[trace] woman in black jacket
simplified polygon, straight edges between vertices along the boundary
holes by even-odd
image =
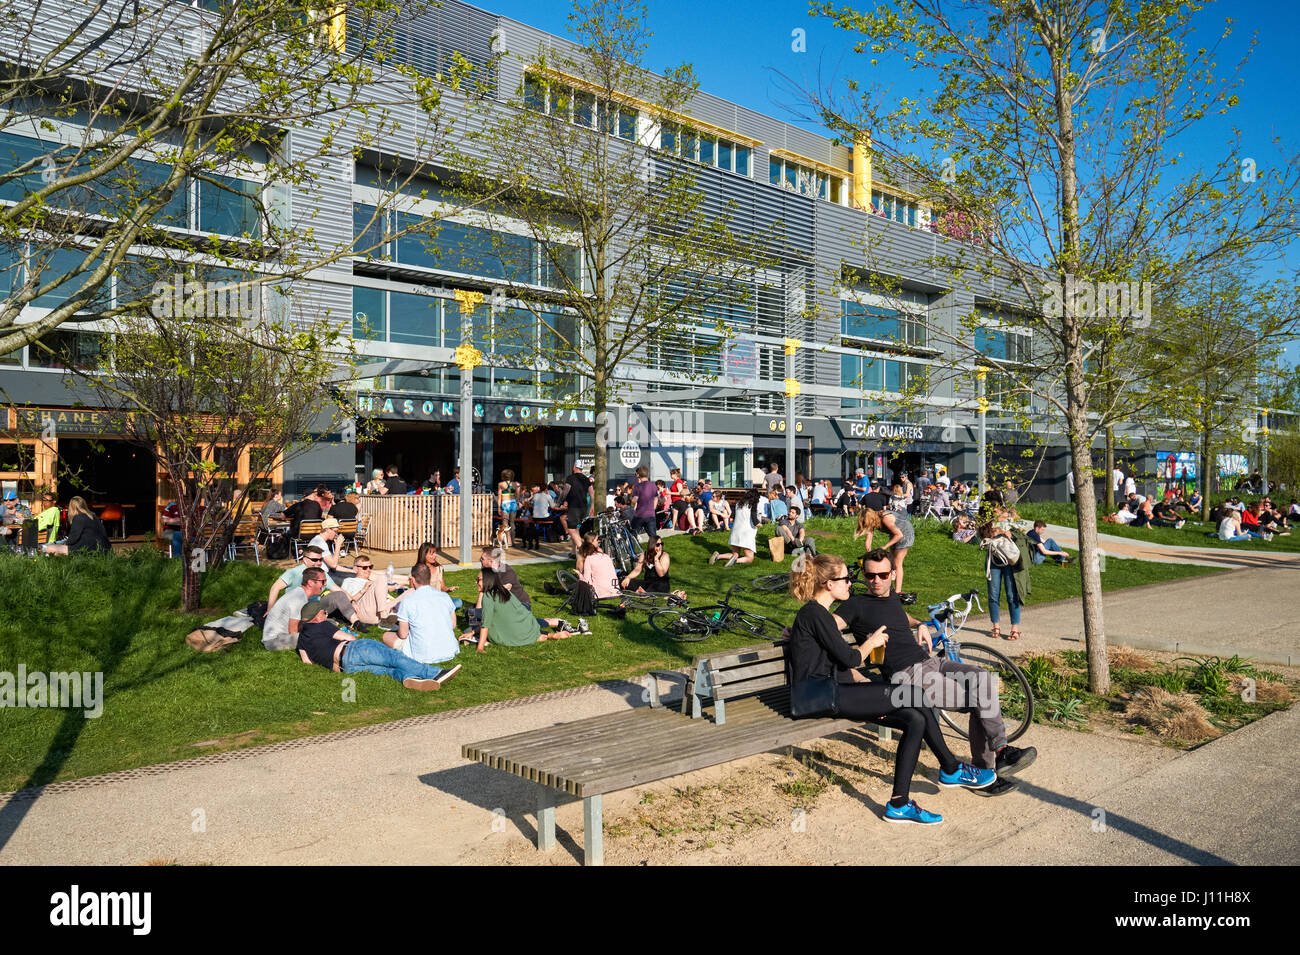
[[[858,682],[863,677],[856,671],[868,661],[873,649],[885,646],[889,637],[882,626],[856,647],[845,641],[829,605],[849,598],[851,577],[841,556],[829,555],[797,559],[790,575],[790,593],[804,603],[789,632],[792,704],[831,692],[827,707],[817,712],[801,712],[799,716],[835,716],[874,722],[902,730],[896,755],[893,793],[884,813],[885,821],[936,824],[942,822],[942,816],[922,810],[908,795],[923,739],[940,762],[940,785],[947,787],[985,788],[997,781],[993,770],[978,769],[959,762],[944,743],[934,710],[925,705],[920,687],[880,682]],[[845,671],[853,675],[854,683],[838,683],[837,676]]]
[[[65,543],[53,543],[46,546],[44,551],[48,554],[92,553],[97,552],[111,553],[112,546],[102,522],[93,512],[82,497],[74,496],[68,503],[69,530]]]

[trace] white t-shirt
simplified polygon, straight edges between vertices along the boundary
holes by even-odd
[[[758,516],[760,524],[769,519],[769,502],[767,497],[760,497],[757,503],[758,507]]]
[[[340,586],[343,591],[353,600],[364,590],[367,584],[372,582],[372,580],[366,580],[358,576],[353,576],[344,579]]]
[[[1073,471],[1072,469],[1066,472],[1066,479],[1067,493],[1071,495],[1075,494],[1075,481]]]
[[[822,503],[828,500],[829,492],[823,484],[818,484],[814,487],[812,499],[814,503]]]
[[[1237,530],[1237,523],[1230,517],[1225,517],[1220,523],[1218,529],[1218,537],[1222,540],[1230,540],[1237,536],[1240,536]]]
[[[459,647],[452,625],[453,606],[450,596],[431,585],[420,587],[403,598],[398,605],[397,615],[399,622],[409,623],[408,636],[401,647],[403,654],[421,663],[441,663],[457,655]]]
[[[1117,519],[1119,523],[1127,524],[1133,521],[1137,516],[1135,512],[1126,509],[1122,509],[1117,512]]]
[[[342,538],[338,536],[331,542],[327,542],[321,533],[311,539],[308,546],[315,546],[321,549],[325,553],[336,557]]]
[[[268,614],[263,629],[263,645],[270,650],[297,650],[297,635],[289,633],[288,624],[290,620],[298,618],[309,598],[302,587],[298,586],[281,595]]]
[[[1112,473],[1113,486],[1116,491],[1120,489],[1124,481],[1124,475],[1122,471],[1117,468]]]
[[[941,474],[936,478],[935,483],[947,489],[951,486],[951,481],[947,474]]]
[[[544,490],[533,496],[532,503],[532,509],[534,518],[539,519],[544,519],[549,518],[552,505],[553,505],[553,498],[549,491]]]
[[[1130,476],[1124,479],[1124,491],[1125,495],[1136,492],[1136,485],[1134,477]]]

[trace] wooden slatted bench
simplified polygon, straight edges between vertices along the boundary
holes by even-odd
[[[584,813],[584,864],[594,865],[603,863],[602,795],[830,735],[861,725],[863,721],[833,718],[795,720],[789,716],[789,691],[785,671],[786,644],[779,642],[695,657],[689,676],[672,670],[650,673],[650,705],[462,746],[463,757],[538,783],[537,847],[549,852],[555,845],[555,808],[557,792],[582,798]],[[664,708],[658,696],[659,677],[687,682],[681,713]],[[888,728],[877,728],[881,739],[889,740]],[[712,708],[714,719],[707,718],[706,708]]]

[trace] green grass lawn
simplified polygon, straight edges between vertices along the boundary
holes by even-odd
[[[1287,536],[1276,536],[1270,541],[1257,539],[1241,542],[1227,542],[1207,534],[1218,529],[1216,525],[1189,522],[1182,529],[1153,527],[1137,528],[1098,521],[1099,531],[1108,535],[1174,546],[1205,547],[1259,551],[1290,552],[1300,551],[1300,529]],[[1016,506],[1021,517],[1028,520],[1043,520],[1049,523],[1071,527],[1078,526],[1074,504],[1067,502],[1048,502],[1044,503],[1025,503]]]
[[[630,613],[626,619],[592,618],[593,634],[523,648],[490,647],[485,655],[462,649],[463,672],[442,691],[428,694],[406,690],[390,678],[356,673],[354,701],[345,699],[343,676],[301,663],[295,653],[264,651],[256,629],[228,653],[198,654],[186,647],[183,636],[203,622],[264,598],[278,571],[241,562],[212,573],[205,582],[203,615],[177,614],[180,567],[147,547],[123,556],[26,559],[0,554],[0,671],[15,673],[20,662],[31,672],[101,671],[104,675],[105,705],[100,718],[86,718],[80,710],[22,708],[5,711],[0,746],[0,791],[129,768],[511,698],[686,665],[694,654],[750,643],[753,637],[723,635],[701,644],[679,644],[652,631],[644,614]],[[668,539],[673,585],[687,590],[696,607],[717,601],[734,582],[747,585],[735,594],[738,606],[786,622],[798,607],[788,595],[753,592],[749,579],[778,570],[765,556],[745,567],[707,566],[708,553],[725,547],[725,534]],[[906,589],[920,591],[919,603],[936,602],[957,591],[984,586],[982,553],[976,546],[956,544],[935,525],[917,521],[917,543],[906,560]],[[1109,562],[1102,586],[1113,589],[1211,572],[1201,567],[1116,560]],[[1045,564],[1033,569],[1031,604],[1079,595],[1078,569]],[[848,520],[813,520],[820,550],[856,558],[863,543],[853,541]],[[539,616],[555,614],[560,598],[543,594],[541,585],[561,563],[518,566]],[[474,571],[448,574],[461,597],[473,596]],[[766,530],[758,545],[766,555]]]

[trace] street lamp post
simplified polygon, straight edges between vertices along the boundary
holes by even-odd
[[[483,293],[458,289],[453,295],[460,306],[461,326],[461,344],[456,348],[455,361],[460,370],[460,406],[459,421],[460,431],[459,464],[460,472],[459,517],[459,562],[463,568],[472,565],[472,535],[473,473],[472,450],[473,406],[473,385],[474,369],[482,362],[482,354],[473,346],[473,311],[483,300]]]
[[[977,373],[978,442],[978,482],[979,494],[981,501],[986,492],[987,472],[986,418],[988,403],[986,396],[986,371],[981,369]]]

